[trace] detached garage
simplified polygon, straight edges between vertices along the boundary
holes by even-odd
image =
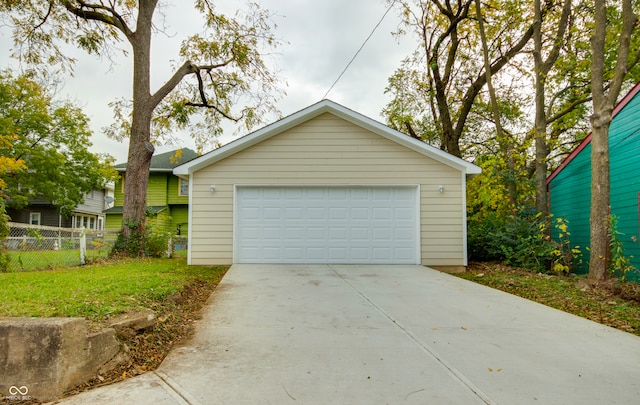
[[[174,175],[189,179],[189,247],[188,260],[190,264],[273,263],[326,263],[421,264],[446,270],[457,270],[466,265],[466,213],[465,188],[467,176],[480,173],[478,167],[392,129],[333,102],[324,100],[174,169]]]

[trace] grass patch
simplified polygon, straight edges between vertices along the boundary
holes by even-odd
[[[630,283],[620,283],[615,281],[593,284],[583,276],[557,276],[531,272],[520,270],[497,264],[482,264],[474,263],[469,266],[467,273],[455,274],[462,278],[516,295],[582,317],[640,336],[640,289]],[[631,291],[638,291],[638,294],[632,294]]]
[[[223,266],[188,266],[185,259],[126,259],[116,262],[87,265],[87,266],[35,272],[0,273],[0,316],[15,317],[83,317],[91,321],[100,322],[111,315],[154,307],[171,296],[179,295],[187,285],[197,282],[217,284],[229,267]]]
[[[9,255],[10,260],[8,272],[34,271],[80,265],[80,249],[73,250],[60,250],[10,251]],[[98,250],[88,249],[86,252],[86,260],[89,262],[102,258],[106,258],[109,252],[108,250]]]

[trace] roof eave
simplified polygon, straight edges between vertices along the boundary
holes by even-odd
[[[560,174],[560,173],[591,141],[592,137],[592,133],[590,133],[561,163],[547,178],[546,183],[548,188],[551,181]],[[634,86],[618,103],[613,110],[611,119],[613,120],[618,113],[640,92],[640,81],[634,85]]]
[[[179,177],[188,176],[194,172],[256,144],[325,113],[331,113],[345,120],[413,150],[417,152],[463,172],[467,175],[475,175],[481,173],[481,168],[460,158],[456,157],[408,136],[372,119],[329,100],[323,100],[317,103],[284,118],[259,130],[211,152],[175,168],[172,172]]]

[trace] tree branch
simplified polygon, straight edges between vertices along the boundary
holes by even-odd
[[[560,50],[564,42],[564,36],[567,28],[569,15],[571,14],[572,4],[572,0],[565,0],[560,20],[554,41],[552,49],[546,61],[541,65],[541,69],[542,73],[546,75],[555,63],[559,56]]]
[[[233,57],[227,60],[218,64],[206,65],[199,66],[194,64],[190,61],[186,61],[183,65],[179,67],[169,80],[151,96],[150,102],[153,109],[181,82],[184,77],[190,74],[195,74],[199,84],[199,91],[203,105],[196,105],[200,107],[205,106],[208,104],[204,90],[204,84],[200,72],[204,71],[209,72],[218,68],[226,66],[233,62]]]
[[[584,104],[592,100],[592,96],[589,96],[584,98],[576,100],[567,106],[561,111],[546,120],[546,124],[548,125],[568,114],[572,112],[578,105]]]
[[[126,24],[124,19],[114,8],[106,6],[102,4],[91,4],[81,0],[76,0],[80,7],[76,7],[71,0],[62,0],[61,3],[70,13],[85,20],[89,20],[98,21],[112,26],[120,30],[129,39],[133,33]],[[107,14],[101,11],[107,12]]]
[[[150,103],[153,109],[181,82],[183,78],[189,74],[197,73],[198,67],[191,63],[191,61],[186,61],[176,70],[169,80],[152,95],[150,99]]]
[[[462,100],[464,100],[456,125],[456,133],[462,133],[466,120],[471,110],[477,95],[486,83],[486,74],[483,70],[474,81],[465,94]],[[534,28],[531,25],[519,41],[518,43],[491,65],[491,74],[494,75],[512,58],[520,52],[532,37]]]
[[[631,0],[624,0],[622,10],[623,21],[621,35],[620,33],[618,52],[616,65],[608,96],[608,104],[613,107],[617,99],[628,70],[627,67],[628,56],[630,51],[630,38],[638,19],[633,10]]]
[[[238,122],[244,118],[244,114],[243,114],[239,117],[234,117],[228,114],[223,111],[218,107],[217,106],[206,103],[200,103],[186,102],[185,105],[190,106],[204,108],[212,109],[223,116],[224,117],[232,121],[237,122]]]

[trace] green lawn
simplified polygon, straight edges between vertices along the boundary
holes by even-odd
[[[8,272],[34,271],[52,269],[64,267],[76,266],[80,264],[80,252],[78,248],[74,250],[45,250],[23,251],[9,251],[10,262]],[[107,257],[110,251],[109,249],[88,249],[86,252],[86,262],[90,263],[94,260]],[[187,254],[187,250],[176,250],[173,257],[182,258],[186,258]]]
[[[41,270],[78,265],[80,264],[80,252],[78,248],[74,250],[45,250],[23,251],[9,251],[10,260],[9,271],[12,272]],[[106,258],[109,252],[108,250],[87,250],[86,255],[86,260],[89,261],[99,258]]]
[[[126,259],[118,262],[88,265],[88,266],[33,272],[0,273],[0,316],[27,317],[79,316],[95,321],[99,321],[113,314],[153,307],[155,303],[181,291],[186,284],[200,280],[216,283],[221,279],[228,267],[188,266],[185,259]]]

